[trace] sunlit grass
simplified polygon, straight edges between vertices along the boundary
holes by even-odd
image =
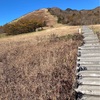
[[[77,51],[78,46],[82,43],[82,35],[77,33],[77,29],[73,28],[70,32],[71,27],[69,28],[66,26],[63,27],[55,28],[47,30],[41,32],[36,34],[30,33],[32,34],[26,34],[22,35],[12,36],[8,38],[4,38],[0,39],[0,89],[3,91],[0,91],[1,92],[0,99],[4,98],[8,100],[16,99],[21,100],[27,99],[30,100],[39,100],[37,99],[44,100],[58,100],[56,99],[63,100],[70,100],[76,97],[74,97],[73,85],[75,81],[75,75]],[[67,34],[69,33],[70,35]]]
[[[0,38],[2,38],[6,37],[6,34],[0,34]]]
[[[100,24],[96,25],[90,25],[89,27],[93,30],[96,35],[97,33],[97,35],[100,40]]]

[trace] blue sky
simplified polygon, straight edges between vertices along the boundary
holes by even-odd
[[[23,15],[35,10],[43,8],[54,7],[58,7],[64,10],[67,8],[78,9],[78,10],[83,9],[92,9],[98,6],[100,6],[100,0],[0,0],[0,25],[3,25],[17,18],[18,18]]]

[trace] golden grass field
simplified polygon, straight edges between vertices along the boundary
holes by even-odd
[[[31,40],[35,42],[36,41],[37,43],[36,39],[39,38],[39,39],[45,37],[43,38],[48,38],[51,34],[55,34],[59,36],[70,34],[78,33],[78,28],[81,26],[66,26],[58,24],[58,25],[53,28],[49,28],[47,29],[46,27],[46,30],[35,32],[29,33],[28,35],[28,33],[20,35],[14,36],[8,36],[10,37],[0,39],[0,42],[4,41],[5,42],[9,42],[7,41],[11,42],[14,41],[12,42],[16,41],[15,42],[19,41],[17,42],[22,41],[31,41]]]
[[[0,40],[0,100],[75,100],[72,98],[76,98],[74,96],[73,85],[75,82],[75,72],[76,62],[77,52],[77,48],[82,42],[82,38],[80,34],[78,34],[77,35],[79,26],[58,26],[55,28],[53,28],[45,30],[40,32],[32,33],[21,35],[13,36],[2,38]],[[76,38],[75,39],[69,38],[66,36],[69,34],[75,34]]]
[[[100,32],[100,24],[96,25],[92,25],[88,26],[91,27],[94,31],[95,32]]]
[[[89,26],[94,32],[95,33],[97,34],[99,39],[100,39],[100,24],[96,25],[91,25]]]

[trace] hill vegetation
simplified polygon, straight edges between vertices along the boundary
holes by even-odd
[[[97,8],[90,10],[83,10],[77,11],[79,10],[73,10],[69,8],[65,10],[62,10],[58,8],[48,8],[48,10],[52,15],[57,16],[58,20],[58,23],[66,24],[71,25],[85,25],[96,24],[100,24],[100,7],[97,7]]]
[[[0,26],[0,33],[4,33],[4,31],[3,26]]]
[[[40,9],[42,10],[38,10],[25,15],[19,18],[12,21],[13,22],[8,23],[1,27],[0,31],[1,29],[1,33],[2,31],[8,35],[15,35],[25,33],[34,32],[37,30],[35,29],[42,30],[43,30],[43,27],[47,26],[51,26],[55,24],[57,22],[56,19],[57,18],[55,18],[49,13],[47,9]]]
[[[42,30],[42,27],[46,26],[46,25],[45,21],[41,18],[39,19],[35,18],[34,20],[32,19],[26,20],[28,19],[22,19],[17,22],[9,24],[4,25],[4,32],[8,34],[6,35],[15,35],[19,34],[32,32],[36,31],[37,28],[41,27]]]

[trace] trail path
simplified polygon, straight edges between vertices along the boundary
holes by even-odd
[[[77,100],[100,100],[100,45],[99,40],[96,34],[94,34],[92,30],[85,26],[84,25],[82,29],[84,38],[84,44],[80,47],[78,49],[77,65],[77,88],[75,89],[77,93]]]

